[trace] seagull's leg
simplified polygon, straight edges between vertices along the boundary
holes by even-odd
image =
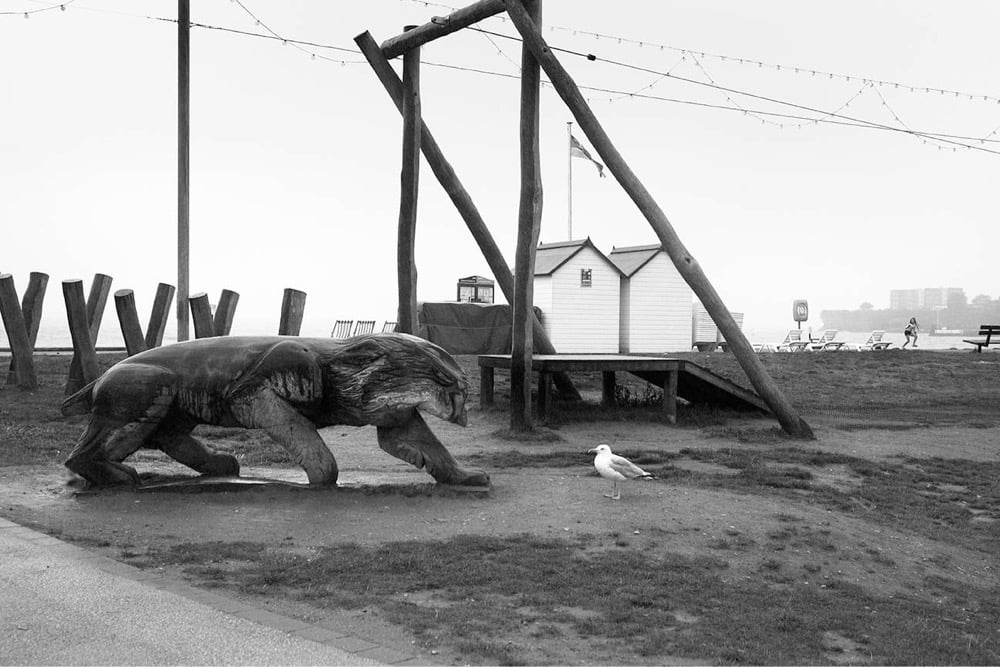
[[[617,487],[617,483],[615,480],[614,487],[614,494],[611,498],[615,500],[620,500],[621,498],[620,490]]]

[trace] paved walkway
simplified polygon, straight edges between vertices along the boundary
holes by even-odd
[[[328,627],[316,626],[180,583],[160,574],[146,572],[0,518],[0,665],[76,664],[127,665],[336,665],[419,664],[416,658]]]

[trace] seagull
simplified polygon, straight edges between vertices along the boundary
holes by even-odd
[[[654,479],[653,475],[643,470],[624,457],[613,454],[608,444],[602,444],[597,447],[588,451],[588,453],[596,453],[594,461],[594,467],[601,476],[613,482],[613,493],[604,496],[618,501],[622,497],[617,486],[617,482],[638,479]]]

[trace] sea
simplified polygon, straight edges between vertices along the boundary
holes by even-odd
[[[975,348],[962,341],[969,336],[956,335],[936,336],[920,332],[916,348],[927,350],[971,350]],[[68,327],[48,325],[43,322],[36,340],[36,348],[71,348],[72,344]],[[775,347],[784,340],[791,327],[769,327],[746,328],[744,332],[751,344],[768,344]],[[124,348],[124,341],[118,326],[106,326],[118,324],[113,319],[102,327],[96,343],[98,348]],[[231,335],[264,335],[276,333],[274,329],[265,324],[238,326],[234,325]],[[851,347],[865,344],[871,331],[860,332],[839,331],[834,340],[846,342]],[[891,342],[893,348],[899,348],[906,341],[902,331],[896,332],[886,331],[883,341]],[[164,336],[164,344],[176,342],[176,333],[169,324]],[[329,337],[330,330],[318,331],[304,330],[300,333],[304,336]],[[0,353],[9,347],[9,343],[5,332],[0,328]],[[811,332],[814,339],[823,335],[823,330],[816,330]],[[804,330],[803,338],[809,335],[810,331]]]

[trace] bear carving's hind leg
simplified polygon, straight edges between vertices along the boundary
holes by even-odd
[[[125,485],[135,486],[139,484],[139,476],[133,468],[120,462],[143,446],[143,442],[155,425],[136,422],[125,422],[115,421],[93,414],[85,431],[76,444],[65,463],[68,468],[91,484],[98,487]]]
[[[377,426],[378,445],[389,454],[406,461],[419,468],[424,468],[438,482],[444,484],[472,486],[488,486],[491,478],[483,471],[463,469],[425,423],[419,412],[413,410],[409,419],[392,426]]]

